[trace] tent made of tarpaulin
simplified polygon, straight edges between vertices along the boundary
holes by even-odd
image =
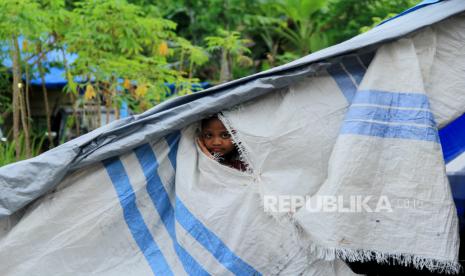
[[[454,134],[446,131],[463,118],[465,110],[465,48],[465,0],[428,1],[362,35],[279,67],[160,104],[147,112],[117,121],[64,144],[37,157],[0,168],[0,271],[2,275],[150,274],[199,275],[350,275],[354,274],[342,260],[388,262],[450,273],[458,271],[458,217],[445,171],[445,160],[458,158],[464,147]],[[203,154],[195,142],[200,120],[218,112],[220,118],[231,133],[249,170],[241,172],[222,165]],[[265,206],[275,199],[291,198],[304,198],[306,204],[284,213]],[[314,208],[310,203],[335,198],[330,210]]]

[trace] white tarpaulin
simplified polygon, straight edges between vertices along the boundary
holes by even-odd
[[[458,272],[458,231],[456,211],[446,177],[437,129],[465,112],[465,48],[465,15],[459,15],[398,40],[380,45],[376,51],[366,50],[320,63],[309,71],[301,70],[296,79],[280,76],[282,85],[272,92],[223,111],[220,117],[232,134],[250,170],[243,172],[227,167],[209,158],[199,150],[195,140],[200,125],[198,121],[119,155],[89,165],[67,176],[59,185],[24,209],[0,220],[0,275],[277,275],[354,275],[342,260],[392,262],[437,271]],[[305,205],[286,213],[264,208],[276,197],[303,197],[307,203],[323,198],[341,198],[346,211],[316,210]],[[347,211],[353,197],[368,198],[358,209]],[[406,202],[417,205],[400,205]]]

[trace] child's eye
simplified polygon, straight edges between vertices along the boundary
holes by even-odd
[[[209,139],[213,136],[209,133],[204,133],[203,136],[203,138],[208,139]]]
[[[221,136],[223,139],[230,139],[231,137],[232,136],[228,133],[222,133]]]

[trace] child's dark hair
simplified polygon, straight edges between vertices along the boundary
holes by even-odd
[[[201,120],[201,129],[205,129],[203,128],[211,121],[215,119],[219,120],[219,118],[217,114],[213,114],[215,115],[212,115],[208,117]]]

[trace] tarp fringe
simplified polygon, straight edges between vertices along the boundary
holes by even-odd
[[[232,126],[230,121],[221,113],[218,114],[218,119],[222,122],[230,134],[232,138],[233,143],[238,151],[240,160],[244,163],[247,164],[247,172],[251,174],[252,175],[256,176],[251,162],[248,156],[249,156],[247,150],[242,143],[238,133],[234,129]]]
[[[458,274],[461,270],[461,266],[458,262],[447,260],[441,260],[405,253],[387,253],[374,250],[360,249],[352,249],[340,247],[338,248],[331,248],[323,247],[312,242],[308,248],[310,254],[315,254],[319,259],[328,260],[333,260],[337,258],[343,260],[351,262],[362,262],[375,261],[381,264],[399,265],[406,266],[413,265],[417,270],[427,269],[432,272],[436,272],[448,274]]]
[[[274,218],[279,224],[286,224],[293,223],[295,232],[293,234],[297,237],[300,244],[307,248],[308,253],[321,260],[330,261],[337,259],[339,259],[350,262],[362,262],[375,261],[380,264],[385,264],[407,266],[411,265],[418,270],[427,269],[432,272],[436,272],[448,274],[458,274],[462,269],[460,263],[449,260],[441,260],[405,253],[393,253],[381,252],[376,250],[362,249],[354,249],[341,247],[335,248],[330,248],[319,245],[310,240],[301,226],[291,213],[267,212],[269,216]],[[261,203],[263,206],[263,197],[261,196]]]
[[[295,232],[293,234],[298,240],[299,244],[307,248],[309,254],[316,256],[316,258],[328,261],[339,259],[351,262],[362,262],[375,261],[381,264],[386,264],[407,266],[412,265],[417,269],[421,270],[426,268],[430,271],[448,274],[458,274],[461,270],[461,265],[457,262],[449,260],[441,260],[405,253],[390,253],[373,250],[344,248],[343,247],[333,248],[324,247],[312,242],[298,222],[294,218],[294,213],[270,212],[266,212],[269,216],[274,218],[279,224],[293,224]],[[217,116],[223,123],[232,136],[232,139],[239,153],[241,161],[247,164],[248,172],[253,175],[256,180],[260,196],[261,206],[264,206],[263,198],[264,194],[262,181],[260,181],[260,176],[258,172],[254,170],[247,153],[247,150],[241,142],[240,134],[236,132],[228,119],[221,113]]]

